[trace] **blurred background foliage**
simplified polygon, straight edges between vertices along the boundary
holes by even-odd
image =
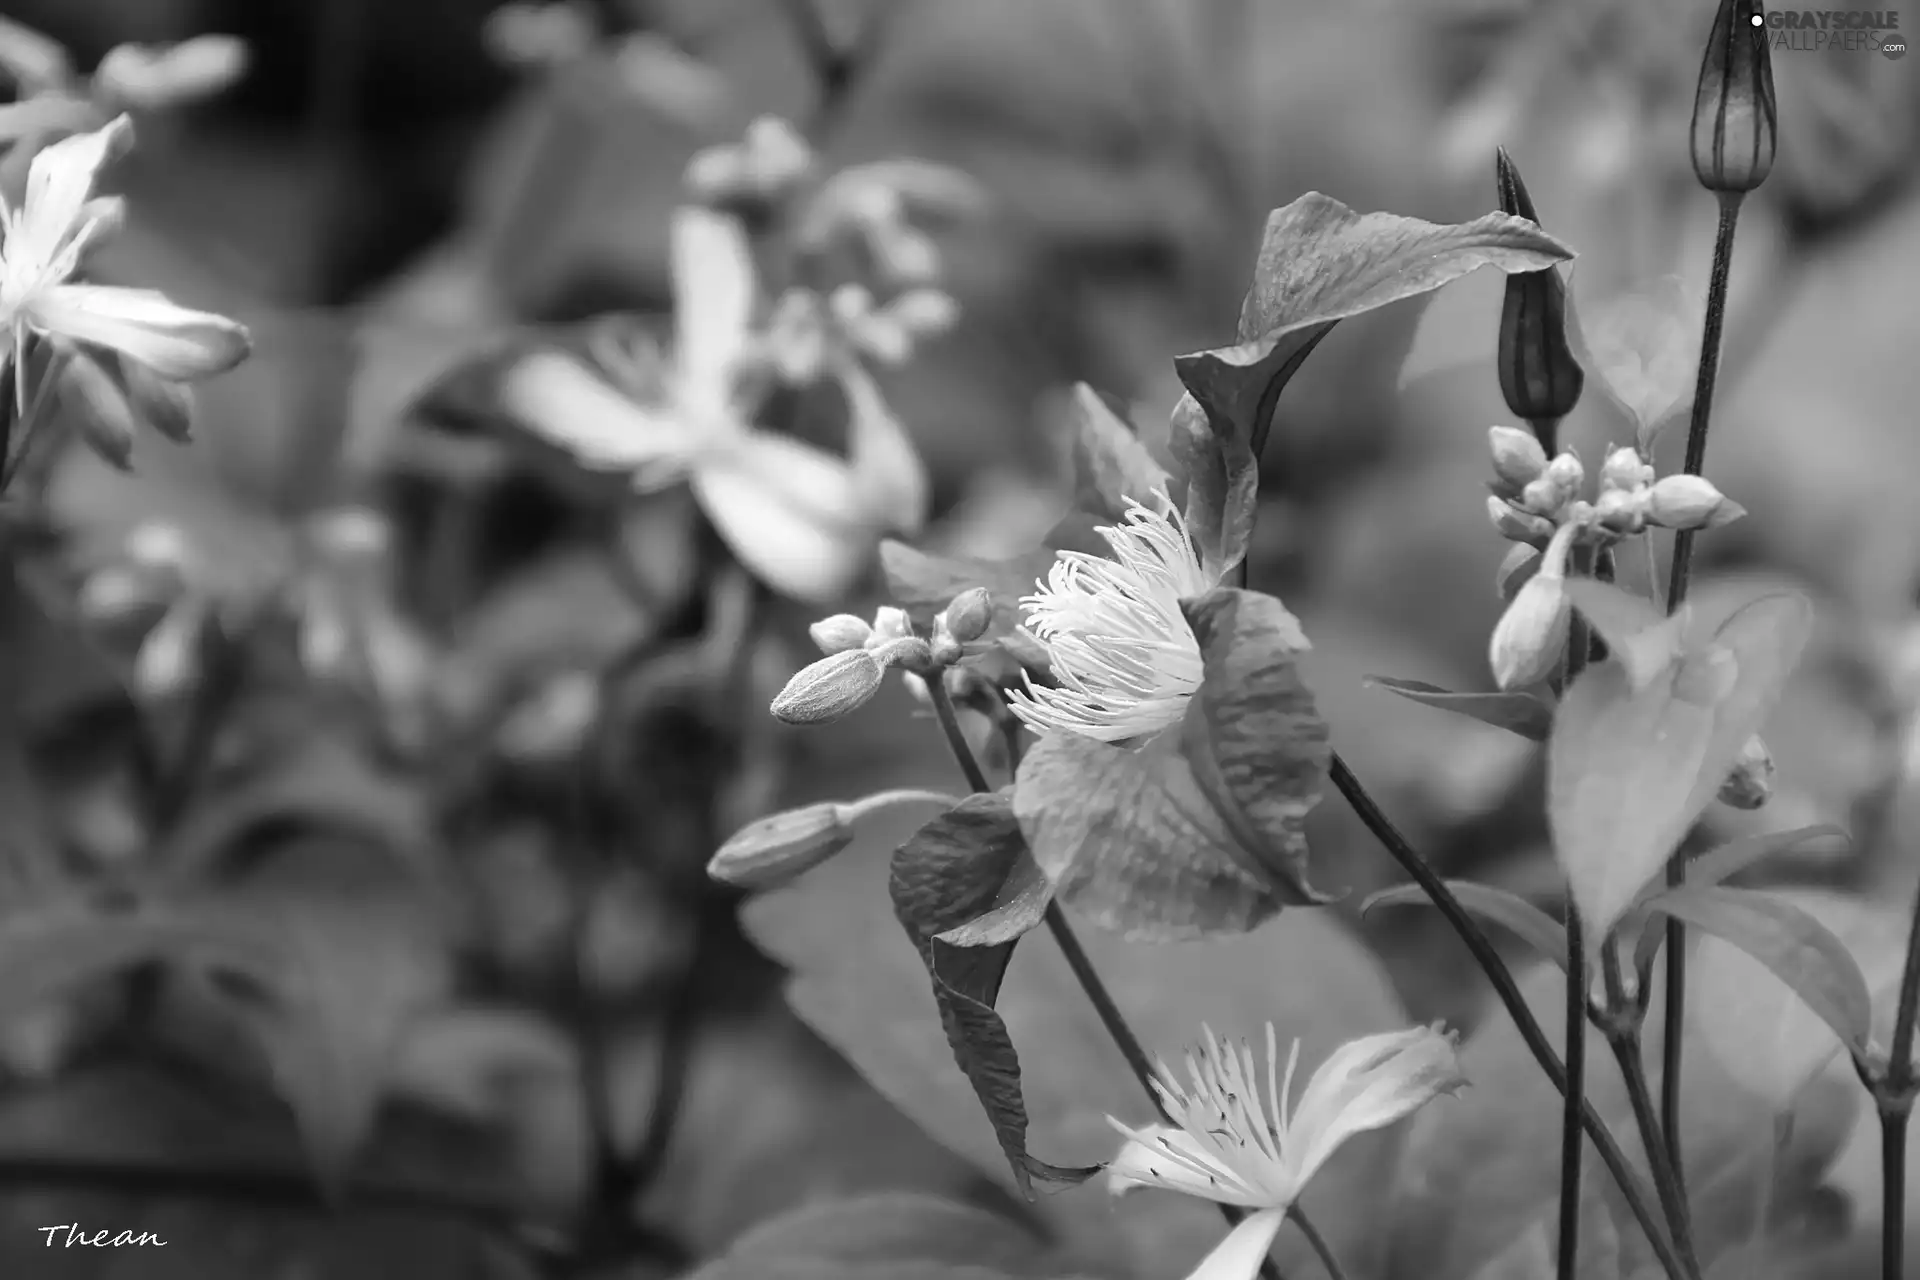
[[[395,1277],[680,1274],[776,1212],[852,1190],[926,1189],[1008,1209],[978,1114],[901,1098],[952,1064],[901,1039],[893,1064],[843,1060],[835,1020],[925,1021],[923,974],[829,957],[836,938],[885,916],[875,861],[910,825],[877,828],[797,895],[740,906],[702,873],[720,839],[773,804],[953,781],[940,742],[904,691],[805,742],[764,720],[765,693],[798,664],[810,614],[785,605],[726,680],[692,679],[744,590],[677,497],[620,517],[607,489],[498,447],[485,411],[413,411],[445,374],[514,335],[669,307],[664,234],[688,157],[770,112],[810,125],[828,165],[907,154],[955,165],[988,187],[993,212],[942,239],[963,320],[886,384],[933,470],[940,540],[987,555],[1043,530],[1062,389],[1082,378],[1130,403],[1151,440],[1177,396],[1171,356],[1226,341],[1266,211],[1307,191],[1445,222],[1492,209],[1494,146],[1520,161],[1546,227],[1579,250],[1572,292],[1583,310],[1670,272],[1704,280],[1714,207],[1691,178],[1683,138],[1707,8],[1694,0],[967,0],[815,0],[822,29],[860,51],[844,85],[830,81],[795,0],[610,0],[591,9],[624,40],[550,67],[508,66],[485,37],[491,0],[9,0],[6,14],[66,41],[83,68],[114,44],[230,31],[252,45],[252,70],[230,95],[150,124],[118,176],[133,214],[98,270],[246,320],[256,356],[202,393],[195,448],[140,440],[129,476],[74,448],[51,460],[47,499],[70,538],[27,553],[6,601],[0,819],[19,848],[5,911],[27,960],[80,867],[166,866],[192,886],[181,928],[264,927],[306,961],[298,1020],[223,969],[65,991],[57,974],[0,972],[0,1273],[30,1277]],[[1769,731],[1780,790],[1758,815],[1714,811],[1720,835],[1838,821],[1856,834],[1848,854],[1769,868],[1868,920],[1915,881],[1907,740],[1920,687],[1920,430],[1920,196],[1914,192],[1920,65],[1866,54],[1777,55],[1782,140],[1776,177],[1746,205],[1710,474],[1752,514],[1703,548],[1723,588],[1785,578],[1821,602],[1824,633]],[[1484,428],[1505,417],[1491,365],[1499,284],[1473,277],[1433,300],[1344,324],[1294,384],[1268,451],[1255,585],[1282,592],[1316,642],[1308,667],[1340,747],[1419,846],[1448,870],[1551,899],[1537,754],[1517,739],[1365,688],[1369,672],[1482,689],[1501,549],[1483,518]],[[421,752],[421,727],[387,699],[377,723],[244,645],[213,646],[187,710],[136,715],[113,656],[79,640],[47,584],[109,560],[143,520],[179,525],[220,590],[312,572],[312,514],[346,500],[388,510],[399,540],[354,607],[390,663],[432,666],[442,702],[507,708],[483,748]],[[1317,881],[1350,890],[1345,905],[1242,949],[1164,957],[1112,944],[1110,980],[1153,1039],[1186,1037],[1193,991],[1239,990],[1317,1048],[1404,1016],[1480,1024],[1484,998],[1463,951],[1420,911],[1358,921],[1351,906],[1393,873],[1351,816],[1330,802],[1315,815]],[[1786,1104],[1771,1081],[1743,1085],[1805,1121],[1799,1145],[1724,1156],[1797,1205],[1822,1268],[1846,1266],[1872,1207],[1872,1144],[1846,1107]],[[1009,1015],[1050,1159],[1100,1159],[1099,1110],[1134,1106],[1107,1048],[1033,999]],[[1336,1199],[1382,1169],[1385,1147],[1358,1150],[1314,1214],[1355,1251],[1356,1274],[1468,1276],[1488,1250],[1416,1208],[1385,1235]],[[1468,1167],[1509,1224],[1525,1222],[1551,1163],[1552,1101],[1486,1085],[1537,1114],[1538,1155],[1472,1165],[1472,1115],[1441,1109],[1413,1167],[1429,1187]],[[157,1231],[167,1250],[48,1250],[33,1229],[59,1221]],[[1218,1224],[1162,1205],[1163,1255],[1108,1258],[1143,1275],[1190,1261]],[[1562,437],[1592,459],[1631,428],[1591,394]],[[1107,1208],[1092,1194],[1039,1212],[1078,1245],[1098,1245]],[[165,763],[189,751],[210,701],[221,725],[185,808]],[[587,673],[626,654],[654,673],[598,704]],[[346,1209],[322,1213],[309,1192],[300,1143],[329,1162]],[[1470,1052],[1496,1081],[1522,1057],[1492,1024]],[[616,535],[648,587],[616,583],[599,548]],[[788,1010],[772,956],[808,956]],[[1089,1071],[1123,1084],[1074,1096]]]

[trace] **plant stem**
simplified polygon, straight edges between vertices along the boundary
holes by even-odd
[[[1906,1155],[1909,1108],[1879,1108],[1882,1150],[1883,1205],[1882,1254],[1882,1280],[1903,1280],[1903,1262]]]
[[[1683,466],[1684,474],[1702,475],[1726,306],[1731,260],[1742,194],[1722,192],[1694,398]],[[1686,964],[1685,925],[1671,916],[1665,925],[1666,975],[1661,1093],[1661,1115],[1670,1164],[1684,1196],[1684,1169],[1679,1119],[1685,1022]],[[1665,603],[1669,615],[1679,610],[1687,599],[1695,530],[1676,532]],[[1672,888],[1684,882],[1684,854],[1677,851],[1666,867],[1666,883]]]
[[[1163,1120],[1172,1123],[1153,1084],[1154,1072],[1150,1058],[1093,965],[1057,901],[1049,899],[1044,915],[1045,923],[1101,1023]],[[922,675],[936,716],[951,752],[973,792],[982,793],[993,789],[961,728],[941,669]],[[1260,1273],[1264,1280],[1285,1280],[1270,1257],[1263,1260]],[[1245,1215],[1230,1205],[1217,1206],[1230,1225],[1237,1225]],[[1017,763],[1016,735],[1010,734],[1010,762]]]
[[[1684,1190],[1663,1138],[1645,1069],[1638,1017],[1640,1005],[1625,994],[1618,953],[1610,943],[1602,949],[1602,971],[1607,997],[1607,1016],[1600,1024],[1622,1075],[1657,1193],[1681,1255],[1693,1273],[1698,1275],[1698,1264],[1691,1237],[1690,1214]]]
[[[1863,1072],[1875,1098],[1881,1129],[1883,1193],[1882,1257],[1884,1280],[1901,1280],[1903,1269],[1907,1128],[1916,1090],[1913,1051],[1916,1029],[1916,1009],[1920,1004],[1920,888],[1916,890],[1889,1056],[1884,1072],[1877,1078]]]
[[[1502,957],[1479,924],[1373,800],[1337,751],[1331,758],[1330,779],[1361,820],[1435,905],[1481,966],[1524,1041],[1555,1088],[1564,1095],[1568,1090],[1567,1073]],[[1583,1102],[1582,1122],[1671,1280],[1693,1280],[1649,1199],[1645,1185],[1594,1108]]]
[[[1577,1271],[1580,1206],[1584,1151],[1582,1128],[1585,1089],[1587,1005],[1590,982],[1581,917],[1569,885],[1564,914],[1567,968],[1565,1003],[1565,1059],[1567,1078],[1563,1099],[1561,1186],[1556,1280],[1575,1280]],[[1591,638],[1587,619],[1576,610],[1570,624],[1562,688],[1563,695],[1585,671]],[[1575,551],[1575,573],[1584,573],[1592,567],[1591,551],[1583,549]],[[1541,434],[1542,423],[1533,424],[1543,443],[1549,443],[1554,422],[1546,421],[1547,433]]]
[[[1320,1260],[1330,1280],[1346,1280],[1346,1274],[1329,1244],[1314,1226],[1296,1207],[1289,1215],[1299,1228]]]

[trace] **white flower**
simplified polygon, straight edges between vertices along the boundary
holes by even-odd
[[[0,370],[11,360],[23,359],[29,334],[64,339],[121,353],[171,381],[187,381],[222,372],[243,360],[251,347],[245,328],[226,317],[176,306],[158,291],[71,282],[86,249],[119,220],[119,202],[91,197],[99,171],[110,157],[129,144],[132,126],[124,114],[99,130],[66,138],[39,151],[31,162],[23,205],[13,210],[0,198],[0,223],[4,223],[4,241],[0,243],[0,319],[10,340],[0,352]]]
[[[1108,1117],[1127,1140],[1107,1169],[1110,1190],[1117,1195],[1141,1187],[1168,1189],[1253,1211],[1193,1271],[1188,1280],[1247,1280],[1256,1274],[1287,1214],[1313,1176],[1348,1138],[1400,1121],[1433,1098],[1464,1086],[1451,1036],[1429,1026],[1365,1037],[1338,1048],[1313,1074],[1296,1102],[1291,1096],[1300,1043],[1292,1043],[1283,1076],[1279,1071],[1276,1032],[1267,1024],[1265,1073],[1258,1072],[1253,1052],[1243,1041],[1236,1047],[1206,1031],[1199,1059],[1187,1056],[1191,1086],[1182,1087],[1162,1061],[1154,1086],[1174,1124],[1135,1129]]]
[[[1097,530],[1113,550],[1113,560],[1075,551],[1062,551],[1037,592],[1021,600],[1026,627],[1046,646],[1057,689],[1028,685],[1009,694],[1013,713],[1035,732],[1066,731],[1112,743],[1153,734],[1178,723],[1203,676],[1200,647],[1180,607],[1181,600],[1205,594],[1217,584],[1205,574],[1183,520],[1163,493],[1156,493],[1157,510],[1129,499],[1124,524]]]
[[[675,212],[671,250],[676,302],[676,339],[657,388],[642,402],[594,375],[571,357],[546,352],[521,361],[504,380],[500,395],[509,412],[592,468],[630,472],[638,488],[656,489],[685,479],[723,539],[744,565],[771,586],[795,598],[818,601],[836,597],[865,568],[880,532],[911,532],[925,514],[925,478],[910,442],[869,385],[853,386],[849,458],[841,458],[802,441],[758,429],[751,423],[761,395],[749,380],[758,344],[752,321],[758,286],[745,229],[733,218],[691,205]]]

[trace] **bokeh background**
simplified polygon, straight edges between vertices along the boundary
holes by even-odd
[[[62,457],[49,494],[86,555],[153,517],[188,525],[244,575],[273,528],[322,503],[378,496],[410,532],[403,605],[423,628],[507,647],[593,649],[625,624],[614,590],[567,557],[590,501],[520,477],[497,481],[446,536],[422,471],[423,391],[490,344],[602,313],[668,309],[664,231],[689,157],[768,112],[810,123],[827,164],[912,155],[964,169],[992,193],[991,212],[942,236],[961,324],[887,379],[888,395],[933,468],[942,540],[989,554],[1045,531],[1062,391],[1082,379],[1123,400],[1152,440],[1178,396],[1171,357],[1228,342],[1266,211],[1316,189],[1353,206],[1454,222],[1494,208],[1493,148],[1516,157],[1547,228],[1576,249],[1575,305],[1589,307],[1669,273],[1704,281],[1716,206],[1691,175],[1685,143],[1705,0],[892,0],[814,0],[836,39],[884,25],[821,116],[822,76],[788,0],[612,0],[594,9],[622,37],[565,66],[516,66],[487,38],[488,0],[7,0],[5,14],[63,40],[84,68],[112,45],[227,31],[250,42],[251,70],[231,93],[150,123],[116,178],[133,212],[98,270],[246,320],[255,358],[202,393],[194,448],[141,438],[129,476],[76,449]],[[1908,795],[1908,712],[1920,684],[1920,189],[1920,61],[1862,53],[1779,53],[1780,161],[1743,213],[1709,475],[1751,514],[1701,544],[1707,593],[1783,581],[1817,600],[1822,631],[1766,737],[1780,768],[1775,799],[1757,814],[1713,813],[1718,835],[1836,822],[1856,835],[1845,854],[1786,859],[1762,873],[1853,911],[1903,904],[1917,877]],[[877,706],[806,741],[769,736],[788,762],[774,795],[677,711],[650,719],[629,782],[645,817],[603,886],[623,1014],[611,1069],[618,1126],[665,1133],[628,1228],[570,1274],[679,1275],[775,1212],[846,1189],[915,1187],[1000,1202],[1004,1191],[923,1133],[788,1010],[763,942],[834,913],[877,874],[887,831],[862,842],[754,939],[699,872],[726,822],[672,807],[686,787],[727,793],[721,815],[888,786],[957,786],[937,735],[897,688]],[[1266,458],[1255,584],[1281,593],[1315,640],[1309,670],[1337,743],[1419,847],[1447,870],[1553,902],[1537,754],[1516,738],[1366,688],[1370,672],[1483,689],[1501,543],[1484,517],[1485,427],[1507,419],[1491,364],[1501,283],[1482,272],[1438,295],[1341,325],[1291,387]],[[293,1161],[288,1125],[269,1099],[123,1057],[25,1016],[9,1037],[0,1119],[0,1272],[25,1277],[520,1277],[533,1266],[466,1216],[365,1209],[330,1217],[265,1177],[210,1197],[139,1184],[48,1188],[46,1161],[65,1153]],[[531,1204],[572,1205],[592,1178],[575,1114],[539,1087],[542,1039],[493,1028],[421,1050],[384,1114],[373,1167],[444,1176]],[[1352,816],[1331,800],[1314,817],[1318,880],[1350,891],[1334,941],[1287,943],[1288,971],[1267,973],[1277,1011],[1325,1031],[1371,1029],[1373,1003],[1471,1028],[1486,1019],[1483,986],[1443,926],[1410,909],[1359,921],[1353,904],[1396,874]],[[440,833],[487,885],[476,914],[500,956],[555,945],[554,852],[538,806],[503,802]],[[71,723],[50,676],[38,726],[61,722],[55,806],[79,830],[124,824],[124,779],[90,761],[117,721]],[[1875,1151],[1838,1120],[1838,1156],[1820,1171],[1854,1238],[1871,1225]],[[168,1250],[45,1250],[30,1227],[96,1220],[171,1236]],[[1591,390],[1562,437],[1592,463],[1632,428]],[[347,986],[362,993],[413,980],[413,961],[369,952]],[[1177,984],[1156,962],[1117,960],[1121,996]],[[349,811],[406,803],[407,783],[341,798]],[[646,553],[670,579],[685,545],[661,535]],[[443,1103],[469,1086],[488,1100],[454,1125]],[[471,1081],[506,1036],[513,1071]],[[253,833],[253,857],[289,859],[285,839]]]

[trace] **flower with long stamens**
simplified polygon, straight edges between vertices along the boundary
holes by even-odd
[[[101,167],[131,142],[132,125],[124,114],[100,129],[57,141],[33,155],[22,205],[13,209],[0,197],[0,319],[8,339],[0,349],[0,369],[25,362],[27,342],[34,335],[110,351],[141,364],[167,381],[190,381],[227,370],[246,357],[251,345],[245,328],[227,317],[177,306],[158,291],[73,282],[85,253],[120,221],[119,200],[92,196]]]
[[[1217,585],[1205,573],[1183,520],[1162,491],[1151,508],[1129,498],[1123,524],[1097,529],[1113,552],[1111,559],[1076,551],[1061,551],[1037,591],[1021,600],[1026,628],[1046,646],[1056,687],[1029,685],[1010,694],[1012,712],[1037,733],[1065,731],[1110,743],[1150,736],[1179,722],[1203,675],[1200,646],[1181,608],[1181,600],[1205,594]]]
[[[1153,1085],[1171,1122],[1136,1129],[1109,1117],[1126,1142],[1107,1170],[1110,1191],[1117,1195],[1142,1187],[1166,1189],[1253,1211],[1192,1272],[1188,1280],[1248,1280],[1257,1273],[1287,1214],[1314,1175],[1348,1138],[1398,1122],[1434,1098],[1464,1087],[1452,1036],[1431,1026],[1359,1038],[1340,1047],[1314,1072],[1296,1101],[1292,1093],[1300,1046],[1296,1039],[1281,1071],[1275,1028],[1268,1023],[1264,1072],[1247,1043],[1232,1044],[1203,1027],[1205,1042],[1186,1062],[1190,1084],[1182,1085],[1162,1061]]]

